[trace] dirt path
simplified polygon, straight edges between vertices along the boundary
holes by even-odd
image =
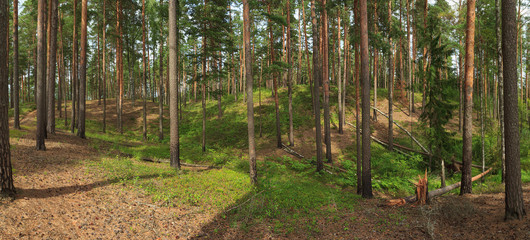
[[[22,124],[31,130],[24,130],[25,136],[18,138],[11,138],[13,163],[17,193],[17,198],[13,202],[0,201],[0,239],[164,239],[186,238],[200,234],[200,223],[207,222],[211,214],[207,213],[194,213],[192,209],[184,209],[177,207],[165,207],[152,204],[151,199],[138,190],[109,182],[96,175],[93,165],[103,156],[98,151],[89,145],[89,140],[85,140],[59,130],[56,135],[50,135],[46,142],[47,151],[36,151],[34,146],[35,142],[35,112],[31,112],[22,120]]]

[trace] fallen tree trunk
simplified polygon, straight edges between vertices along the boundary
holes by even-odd
[[[394,124],[408,134],[411,139],[421,148],[422,148],[423,151],[429,155],[431,155],[431,153],[422,145],[419,142],[411,133],[399,124],[397,122],[393,121]],[[370,107],[375,110],[387,118],[389,118],[389,116],[380,110],[372,106]]]
[[[220,169],[223,168],[219,166],[205,165],[201,165],[186,163],[181,162],[180,164],[181,166],[190,167],[203,168],[212,169],[212,168],[216,169]],[[169,159],[162,159],[154,158],[156,159],[147,158],[143,158],[140,160],[145,161],[157,163],[168,163],[170,162]]]
[[[304,158],[304,156],[298,153],[284,144],[282,142],[282,149],[286,152],[290,154],[299,158]]]
[[[444,194],[461,186],[461,182],[458,182],[451,185],[441,188],[434,190],[428,192],[428,199],[436,197]],[[417,198],[416,194],[405,198],[389,200],[388,204],[386,205],[402,205],[406,203],[413,203],[417,202]],[[483,177],[487,174],[493,169],[489,168],[488,170],[482,173],[477,175],[472,178],[472,182],[473,182]]]

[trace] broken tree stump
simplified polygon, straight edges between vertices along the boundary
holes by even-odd
[[[458,182],[451,185],[431,191],[429,191],[426,198],[427,200],[444,194],[461,186],[461,182]],[[419,198],[421,202],[421,200],[418,196],[418,194],[407,197],[398,199],[389,200],[387,204],[388,206],[403,205],[406,203],[412,203],[419,202],[417,201]],[[480,179],[489,173],[492,169],[493,168],[489,168],[488,170],[481,173],[475,176],[471,179],[472,181],[473,182],[479,179]],[[415,185],[417,185],[416,182]]]

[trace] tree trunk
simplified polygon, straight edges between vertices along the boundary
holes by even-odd
[[[503,71],[505,84],[504,87],[504,112],[506,151],[505,206],[505,220],[517,219],[521,220],[526,214],[524,206],[521,177],[520,152],[518,108],[516,107],[518,103],[517,88],[517,51],[514,47],[517,43],[517,36],[516,31],[517,25],[515,13],[515,0],[504,0],[502,3],[502,39]]]
[[[73,48],[71,68],[72,72],[71,85],[72,102],[71,123],[71,133],[75,132],[76,117],[77,87],[77,28],[76,30],[77,24],[77,0],[73,0],[73,20],[74,18],[73,25],[73,39],[72,43],[73,45],[72,50]]]
[[[501,182],[505,181],[506,172],[505,165],[505,142],[504,119],[504,89],[503,85],[504,81],[503,76],[503,63],[502,50],[501,15],[500,0],[495,0],[496,16],[496,32],[497,44],[496,48],[497,52],[497,67],[498,71],[497,74],[499,101],[499,125],[501,136]]]
[[[289,131],[289,146],[294,146],[294,135],[293,120],[292,97],[292,67],[289,67],[287,77],[288,93],[288,97]],[[290,1],[286,1],[287,23],[287,29],[286,27],[287,35],[286,39],[287,57],[287,64],[290,66],[292,62],[291,49],[291,29],[290,22],[291,20]],[[250,67],[246,64],[246,68]],[[247,82],[248,84],[248,79]]]
[[[1,24],[0,27],[0,101],[0,196],[4,195],[14,197],[15,192],[11,162],[10,146],[9,139],[8,107],[9,106],[8,91],[8,57],[9,53],[8,48],[8,40],[7,36],[8,32],[8,24]],[[8,4],[8,0],[0,0],[0,22],[5,23],[9,21]],[[44,0],[39,0],[39,10],[45,5]],[[44,139],[41,140],[44,147]],[[41,11],[39,11],[39,15],[42,15]],[[15,6],[17,5],[16,0],[15,1]]]
[[[13,11],[13,69],[14,93],[14,129],[20,129],[20,119],[19,114],[20,110],[19,105],[20,100],[19,99],[19,88],[20,90],[19,83],[19,51],[18,30],[18,0],[13,1],[14,6]],[[0,6],[3,8],[0,10],[4,10],[3,7],[5,6]]]
[[[123,35],[122,32],[121,17],[122,13],[121,6],[121,0],[118,0],[116,3],[117,18],[116,19],[116,27],[117,35],[116,42],[117,40],[116,47],[116,79],[118,88],[117,105],[117,127],[120,134],[123,134],[122,116],[123,94],[123,58],[122,39]]]
[[[338,24],[337,28],[338,50],[338,60],[337,58],[338,64],[337,63],[338,69],[337,73],[338,77],[337,80],[338,92],[337,94],[338,98],[337,102],[338,108],[338,112],[339,130],[339,134],[343,134],[343,130],[344,120],[342,114],[343,109],[344,107],[342,104],[342,84],[341,65],[341,61],[340,63],[341,55],[341,16],[340,18],[341,12],[339,8],[337,15],[338,15],[337,20],[337,24]]]
[[[148,61],[146,58],[146,43],[145,10],[145,0],[142,0],[142,51],[142,55],[143,59],[142,60],[143,76],[142,74],[143,82],[143,135],[143,141],[147,141],[147,124],[146,116],[147,88],[147,70],[146,61]]]
[[[472,152],[472,115],[473,103],[472,99],[473,91],[473,80],[474,58],[474,47],[475,25],[475,0],[468,0],[467,5],[467,15],[466,38],[465,74],[464,112],[463,133],[463,162],[461,191],[460,192],[461,195],[472,192],[471,174]]]
[[[65,84],[64,79],[64,50],[63,45],[62,30],[62,26],[61,22],[62,18],[62,13],[58,20],[58,34],[60,35],[59,40],[59,44],[58,48],[59,53],[57,55],[57,59],[56,59],[58,67],[57,72],[58,70],[59,80],[58,92],[57,103],[57,110],[59,113],[59,118],[62,118],[62,108],[63,92],[63,88]]]
[[[356,84],[356,97],[356,115],[355,113],[356,121],[356,150],[357,186],[357,194],[362,194],[362,153],[361,138],[360,111],[360,92],[361,84],[360,86],[359,67],[360,58],[359,49],[359,44],[355,42],[354,52],[355,56],[355,69],[354,76]],[[354,13],[355,29],[355,33],[360,37],[360,18],[359,1],[361,0],[356,0],[354,3]]]
[[[367,0],[360,0],[360,7],[361,19],[360,23],[361,33],[361,70],[362,92],[362,128],[364,133],[370,133],[370,92],[369,65],[368,42],[367,5]],[[371,144],[370,134],[362,134],[362,154],[363,152],[362,161],[362,194],[363,198],[373,198],[371,180],[371,157],[370,142]]]
[[[102,48],[103,54],[102,58],[103,72],[103,124],[102,129],[104,134],[106,131],[106,108],[107,88],[107,83],[106,79],[107,75],[106,56],[106,1],[103,1],[103,30],[102,28],[103,34],[103,41]]]
[[[85,120],[86,98],[86,94],[87,88],[86,90],[87,60],[87,19],[88,21],[87,14],[87,0],[82,0],[81,25],[81,57],[80,61],[81,65],[80,74],[79,100],[79,126],[77,136],[84,139],[86,138],[85,133]]]
[[[315,132],[316,150],[317,154],[316,158],[317,164],[317,171],[319,172],[323,169],[324,165],[322,159],[322,139],[320,116],[320,102],[319,87],[320,75],[319,71],[321,68],[320,58],[319,43],[319,27],[317,22],[317,18],[315,10],[315,0],[311,0],[311,17],[312,21],[313,43],[313,77],[314,83],[313,85],[314,89],[313,98],[313,102],[315,121]]]
[[[373,71],[374,91],[374,100],[373,105],[374,103],[374,108],[377,108],[377,93],[378,85],[377,87],[378,79],[378,56],[379,56],[377,48],[374,45],[374,60]],[[374,33],[378,35],[378,28],[377,24],[378,20],[377,7],[377,1],[375,1],[374,4]],[[376,123],[377,121],[377,113],[374,109],[373,114],[373,119]]]
[[[254,116],[253,93],[253,79],[251,62],[250,39],[250,12],[248,0],[243,0],[243,13],[244,27],[243,36],[245,48],[245,71],[246,76],[247,106],[248,139],[249,143],[249,153],[250,179],[253,184],[257,184],[256,154],[255,149],[254,122]],[[287,11],[289,14],[289,4],[287,4]],[[288,38],[289,40],[289,33]]]
[[[37,84],[36,94],[37,96],[37,120],[36,143],[36,150],[45,150],[46,122],[46,45],[46,13],[47,5],[46,0],[38,0],[38,11],[37,34],[37,80],[36,78]],[[7,82],[7,71],[5,77]],[[6,47],[6,44],[1,45]],[[7,101],[6,104],[7,107]]]
[[[391,34],[389,34],[390,53],[389,58],[389,69],[388,102],[388,114],[389,118],[388,127],[388,148],[391,152],[393,149],[393,108],[394,86],[394,72],[395,70],[393,53],[394,49]],[[392,24],[392,20],[391,16],[392,12],[392,3],[393,2],[389,1],[388,12],[388,22],[390,26]]]
[[[327,6],[327,0],[322,0],[323,7],[322,20],[322,43],[321,41],[322,49],[322,81],[324,93],[324,129],[326,149],[326,156],[327,162],[332,163],[331,145],[330,122],[329,97],[329,56],[328,51],[329,47],[328,34],[328,18],[326,6]]]
[[[179,147],[178,117],[178,81],[177,58],[178,51],[177,24],[178,17],[177,16],[177,7],[179,4],[179,0],[170,0],[169,3],[169,70],[170,98],[169,106],[170,114],[170,166],[180,170]]]
[[[163,42],[164,41],[160,40],[159,47],[159,100],[159,141],[161,141],[164,139],[163,126],[163,109],[164,91],[163,82],[164,84],[163,77]],[[161,24],[160,27],[160,34],[163,35],[162,26]],[[163,4],[163,0],[160,0],[160,6],[164,5]],[[197,70],[195,69],[194,73]]]

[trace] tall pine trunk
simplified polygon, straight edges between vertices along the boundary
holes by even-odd
[[[9,53],[7,39],[8,29],[8,24],[3,24],[9,21],[8,4],[8,0],[0,0],[0,22],[4,23],[0,25],[0,196],[9,196],[14,197],[15,192],[11,162],[10,146],[9,139],[8,107],[9,106],[8,91],[8,57]],[[44,0],[39,0],[39,11],[42,3],[44,5]],[[44,144],[44,139],[42,143]]]
[[[250,12],[248,0],[243,0],[243,19],[244,23],[243,36],[245,48],[245,72],[246,76],[247,106],[247,120],[248,130],[249,152],[250,179],[253,184],[257,184],[256,154],[255,149],[254,121],[254,115],[253,92],[253,77],[252,72],[250,44]]]
[[[36,91],[37,99],[37,120],[36,143],[36,150],[46,150],[45,144],[46,124],[46,45],[46,13],[47,5],[46,0],[39,0],[38,3],[37,41],[37,79],[36,77],[37,87]],[[7,72],[6,74],[6,82],[7,80]],[[6,44],[1,45],[6,47]],[[7,101],[6,104],[7,107]]]
[[[473,96],[473,80],[474,58],[474,47],[475,25],[475,0],[468,0],[467,5],[467,15],[466,38],[465,72],[464,97],[463,141],[463,157],[462,161],[463,163],[460,194],[472,193],[471,171],[472,153],[472,124]]]
[[[80,62],[81,66],[80,71],[79,102],[79,125],[77,135],[81,138],[86,138],[85,133],[85,119],[86,97],[87,67],[87,22],[88,18],[87,13],[87,0],[82,0],[82,4],[81,9],[82,9],[81,16],[81,57]]]
[[[505,84],[504,87],[504,110],[506,153],[505,204],[505,220],[516,219],[522,219],[526,214],[524,206],[521,177],[520,154],[519,127],[519,119],[517,106],[518,102],[517,89],[518,91],[517,80],[517,51],[514,47],[517,43],[515,8],[515,0],[502,0],[502,37],[503,71]]]
[[[14,92],[14,129],[20,129],[20,119],[19,114],[20,110],[19,105],[20,100],[19,99],[19,93],[20,89],[19,84],[19,52],[18,29],[18,0],[14,0],[13,3],[14,6],[13,11],[13,70]],[[0,6],[3,7],[5,6]]]
[[[170,99],[169,103],[170,117],[170,166],[180,170],[179,148],[178,115],[178,81],[177,58],[178,54],[177,21],[177,7],[180,1],[176,0],[169,0],[169,5],[169,69]]]
[[[142,55],[142,65],[143,71],[142,69],[143,75],[142,74],[143,82],[143,140],[147,142],[147,126],[146,113],[147,91],[147,76],[146,55],[146,39],[145,6],[145,0],[142,0]],[[148,59],[147,62],[148,64]]]
[[[313,87],[313,102],[315,122],[315,134],[316,150],[317,171],[322,171],[324,167],[322,159],[322,139],[320,116],[320,100],[319,87],[320,75],[319,70],[321,69],[320,54],[319,47],[320,43],[319,32],[319,27],[317,22],[317,18],[315,10],[315,0],[311,0],[311,17],[312,21],[313,43],[313,78],[314,82]]]
[[[367,0],[360,0],[360,15],[361,47],[361,70],[362,92],[362,128],[363,130],[362,141],[362,194],[363,198],[373,198],[371,180],[371,153],[370,146],[371,142],[370,135],[370,92],[369,65],[368,42],[367,5]]]

